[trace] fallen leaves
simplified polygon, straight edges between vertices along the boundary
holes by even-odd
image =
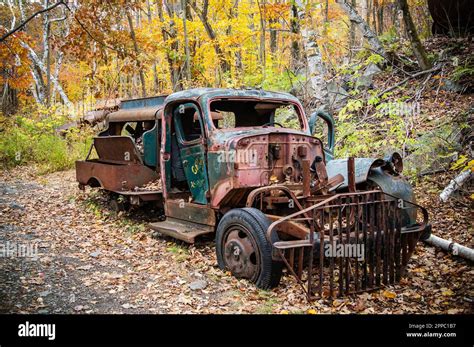
[[[442,288],[442,295],[445,296],[453,296],[454,294],[454,292],[450,289]]]
[[[393,292],[388,290],[384,290],[382,294],[383,294],[383,296],[389,299],[393,299],[397,297],[397,294]]]
[[[135,308],[136,308],[136,306],[128,303],[124,304],[123,303],[122,308],[126,309]]]
[[[22,303],[19,307],[11,306],[9,312],[36,312],[43,311],[68,313],[215,313],[314,314],[342,313],[374,314],[379,313],[467,313],[471,308],[473,268],[465,262],[419,244],[413,257],[410,261],[407,275],[399,284],[376,291],[331,300],[327,298],[308,303],[299,285],[292,277],[285,273],[279,286],[271,291],[262,291],[247,281],[237,279],[217,268],[214,244],[210,241],[189,245],[165,238],[152,239],[143,228],[145,211],[126,212],[120,217],[107,211],[99,194],[93,191],[84,194],[78,191],[74,179],[74,171],[49,175],[44,179],[44,186],[26,189],[15,183],[18,193],[11,197],[25,208],[20,218],[16,209],[10,209],[3,215],[5,223],[15,228],[14,237],[33,237],[41,239],[41,244],[46,246],[29,271],[20,266],[15,271],[20,274],[21,287],[9,300]],[[442,212],[432,210],[430,216],[436,232],[447,227],[454,240],[471,239],[467,232],[469,220],[448,209]],[[92,211],[85,201],[96,201],[99,215]]]

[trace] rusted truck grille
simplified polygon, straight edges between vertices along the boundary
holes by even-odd
[[[428,215],[426,210],[418,205],[376,190],[372,191],[337,194],[293,214],[275,221],[266,232],[268,237],[277,230],[280,223],[291,221],[301,223],[309,224],[311,232],[307,240],[279,241],[273,244],[273,257],[283,261],[290,272],[302,286],[309,299],[339,296],[365,291],[377,289],[384,285],[393,284],[399,281],[403,275],[409,259],[422,232],[427,229]],[[416,209],[422,222],[406,227],[403,219],[407,209]]]

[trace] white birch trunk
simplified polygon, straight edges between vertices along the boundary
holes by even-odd
[[[450,181],[449,185],[445,187],[445,188],[439,196],[442,202],[446,202],[453,193],[459,188],[467,181],[471,178],[472,174],[471,168],[462,172],[456,177]]]
[[[327,70],[322,59],[322,55],[317,42],[317,32],[310,27],[309,19],[306,13],[304,5],[300,0],[295,0],[298,10],[298,18],[301,24],[301,33],[303,41],[303,45],[307,61],[308,77],[310,88],[311,108],[318,108],[325,109],[329,108],[329,104],[328,91],[326,82]]]
[[[27,44],[24,42],[20,42],[20,43],[24,48],[28,50],[30,58],[31,58],[33,64],[35,64],[38,66],[42,73],[46,74],[47,70],[45,66],[34,50]],[[56,77],[55,76],[51,76],[51,81],[54,87],[58,92],[62,100],[67,107],[72,108],[72,104],[63,89],[60,83]]]
[[[368,25],[366,22],[349,3],[345,0],[336,0],[336,1],[348,15],[351,22],[355,24],[359,29],[364,37],[375,52],[385,58],[386,58],[386,52],[376,34]]]
[[[434,235],[430,235],[429,239],[424,240],[424,242],[432,246],[439,247],[445,251],[457,256],[474,261],[474,250],[451,241],[443,239]]]

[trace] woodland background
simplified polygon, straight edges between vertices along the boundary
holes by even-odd
[[[335,1],[265,0],[165,0],[155,1],[93,0],[68,2],[5,0],[0,2],[0,32],[5,34],[0,45],[1,123],[0,160],[7,166],[39,162],[44,172],[67,168],[87,150],[92,132],[86,128],[69,131],[65,137],[58,137],[55,130],[65,123],[81,119],[88,111],[113,100],[157,95],[194,87],[251,87],[291,92],[301,98],[308,113],[319,107],[328,108],[338,121],[337,156],[381,155],[397,148],[408,159],[407,174],[413,176],[422,172],[444,168],[451,161],[456,161],[459,167],[470,162],[471,156],[463,151],[470,138],[469,125],[472,120],[472,93],[474,73],[470,27],[452,25],[439,36],[431,18],[426,0],[342,0]]]
[[[7,0],[0,2],[0,31],[4,33],[0,47],[1,84],[0,159],[5,166],[39,162],[41,173],[68,168],[87,151],[92,131],[84,127],[69,131],[66,136],[58,137],[55,129],[68,122],[77,120],[106,101],[163,94],[191,87],[251,87],[291,92],[302,99],[308,113],[318,107],[328,108],[336,117],[338,124],[337,156],[381,155],[393,149],[401,150],[404,157],[412,155],[406,174],[413,176],[423,171],[440,169],[440,164],[460,159],[459,166],[469,163],[471,158],[462,151],[466,143],[463,139],[470,122],[471,98],[466,102],[463,97],[471,92],[474,71],[469,28],[447,31],[445,36],[432,36],[435,31],[426,0],[356,0],[346,1],[254,0],[169,0],[155,1],[93,0],[68,2]],[[440,92],[449,92],[449,103],[440,98]],[[448,105],[446,112],[438,113],[438,106]],[[432,90],[436,91],[435,99],[425,97]]]

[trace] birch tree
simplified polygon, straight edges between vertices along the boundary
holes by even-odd
[[[335,0],[347,14],[351,22],[355,24],[360,31],[363,36],[367,41],[374,51],[376,53],[385,58],[388,56],[382,44],[378,38],[376,34],[369,26],[365,20],[360,16],[352,5],[346,0]]]
[[[49,43],[51,32],[50,28],[52,23],[66,20],[64,9],[62,15],[57,18],[53,18],[48,11],[43,14],[42,29],[42,45],[38,45],[41,49],[39,53],[34,50],[29,43],[20,39],[20,45],[27,50],[30,61],[30,66],[31,74],[35,83],[33,90],[33,94],[38,103],[48,104],[51,92],[50,83],[54,89],[59,94],[62,101],[67,107],[73,107],[59,80],[59,70],[62,59],[61,53],[59,56],[59,66],[56,66],[55,74],[51,73],[51,67]],[[20,17],[23,22],[27,21],[25,10],[23,6],[23,1],[18,2]],[[15,13],[14,2],[9,0],[8,5],[12,13]],[[49,0],[45,0],[42,4],[43,9],[50,8]]]
[[[322,59],[322,55],[317,42],[317,31],[311,26],[310,17],[306,11],[305,6],[300,0],[296,0],[298,21],[302,24],[301,31],[302,40],[307,63],[307,68],[309,87],[309,93],[311,100],[311,109],[318,108],[326,109],[329,108],[329,104],[328,91],[326,83],[327,71],[326,67]]]

